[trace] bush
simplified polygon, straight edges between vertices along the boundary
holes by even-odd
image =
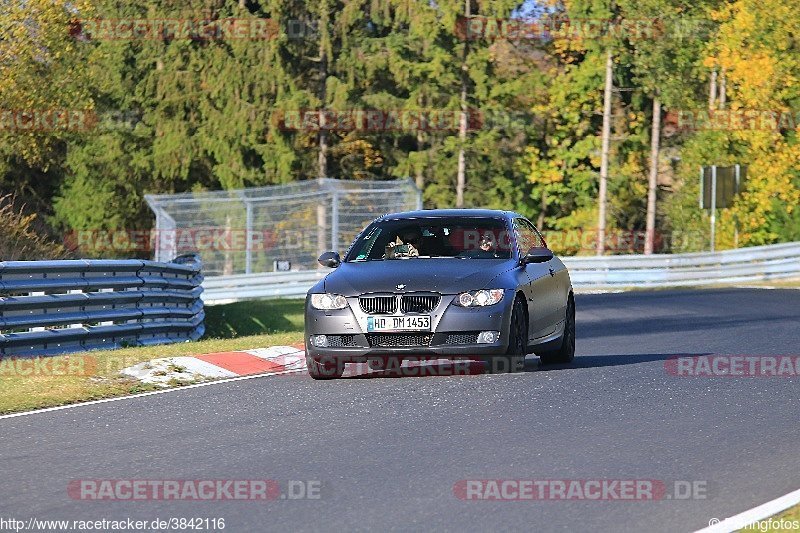
[[[60,244],[47,235],[43,224],[39,223],[36,213],[25,213],[25,206],[16,206],[16,198],[10,194],[0,197],[0,220],[2,220],[2,229],[0,229],[0,260],[4,261],[15,260],[31,260],[62,259],[70,257],[68,251]]]

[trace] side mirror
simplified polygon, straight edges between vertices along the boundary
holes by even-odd
[[[341,264],[341,260],[340,255],[336,252],[332,251],[328,251],[319,256],[318,261],[322,266],[330,268],[337,268]]]
[[[522,259],[522,264],[537,263],[544,263],[552,259],[553,259],[554,255],[552,251],[545,247],[532,247],[528,252]]]

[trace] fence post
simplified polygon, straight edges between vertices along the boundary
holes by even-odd
[[[164,225],[160,210],[155,210],[156,216],[155,232],[155,236],[152,240],[154,247],[154,260],[158,262],[158,261],[162,261],[162,239],[163,227]]]
[[[321,198],[319,203],[316,208],[317,228],[317,255],[320,255],[325,252],[327,247],[326,242],[326,210],[324,198]],[[319,264],[316,268],[322,268]]]
[[[246,200],[245,199],[246,213],[246,260],[245,273],[248,274],[252,273],[252,215],[253,217],[252,208],[252,203]]]
[[[711,225],[710,238],[710,251],[715,252],[716,228],[716,205],[717,183],[716,166],[712,166],[712,174],[711,181],[712,179],[711,196],[711,217],[710,221]]]
[[[334,190],[332,194],[331,229],[331,250],[338,251],[339,223],[339,194],[337,190]]]

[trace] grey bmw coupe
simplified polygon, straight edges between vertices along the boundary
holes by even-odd
[[[308,291],[305,307],[305,338],[308,373],[315,379],[341,378],[346,363],[368,362],[371,368],[385,368],[390,361],[396,364],[406,358],[465,358],[485,360],[490,371],[514,372],[523,368],[525,354],[534,353],[545,363],[567,363],[573,359],[575,348],[575,305],[569,274],[564,264],[548,249],[540,233],[528,219],[511,211],[463,210],[424,210],[384,215],[371,223],[358,235],[343,259],[335,252],[326,252],[318,258],[321,265],[335,269]]]

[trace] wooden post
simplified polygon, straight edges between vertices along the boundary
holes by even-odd
[[[613,65],[612,51],[608,49],[606,59],[602,137],[600,177],[598,201],[598,230],[596,246],[596,251],[597,255],[603,255],[605,251],[606,214],[608,170],[609,162],[610,131]]]

